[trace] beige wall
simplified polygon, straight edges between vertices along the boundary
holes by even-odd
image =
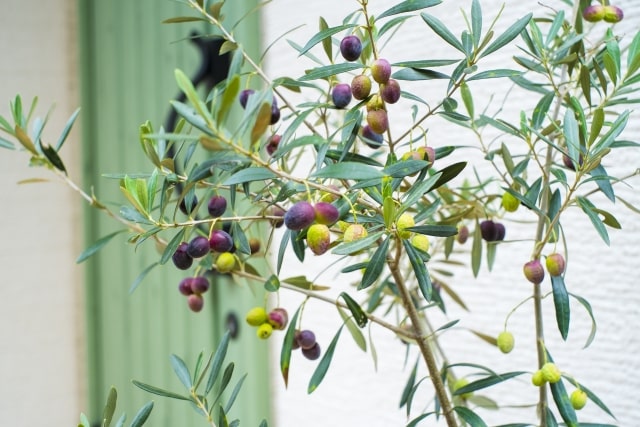
[[[23,152],[2,150],[0,154],[0,204],[2,208],[0,258],[0,424],[10,426],[68,426],[77,424],[84,390],[84,343],[81,337],[83,308],[81,301],[81,271],[74,261],[81,248],[82,224],[79,214],[80,200],[66,187],[58,182],[18,185],[19,180],[35,177],[52,177],[47,172],[28,167],[29,157]],[[0,19],[0,114],[5,117],[10,115],[8,103],[19,93],[27,103],[36,95],[40,97],[37,115],[44,116],[51,105],[56,104],[44,137],[46,143],[54,144],[68,117],[78,107],[74,0],[49,0],[44,2],[3,1]],[[79,172],[77,140],[80,132],[76,129],[61,154],[75,172]]]

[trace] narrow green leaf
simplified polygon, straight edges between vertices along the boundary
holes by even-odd
[[[517,371],[501,374],[490,375],[479,380],[474,381],[454,391],[453,395],[460,395],[493,386],[494,385],[524,374],[527,373],[524,371]]]
[[[604,111],[602,108],[598,108],[594,110],[592,122],[588,142],[589,148],[595,141],[598,137],[602,128],[604,121]]]
[[[234,75],[227,83],[221,100],[219,106],[215,106],[218,110],[216,118],[218,124],[223,124],[232,108],[233,105],[237,98],[240,88],[240,79],[238,75]]]
[[[356,26],[356,24],[346,24],[335,27],[333,27],[322,30],[313,36],[302,49],[299,53],[299,56],[302,56],[317,44],[326,40],[328,40],[330,44],[331,36],[342,31],[352,28]],[[321,17],[321,22],[324,21]],[[332,56],[328,54],[329,58]]]
[[[481,5],[479,0],[473,0],[471,8],[471,17],[472,31],[474,43],[474,46],[477,50],[479,41],[482,35],[482,21],[483,19],[482,14]]]
[[[292,349],[295,338],[295,331],[297,327],[297,321],[300,311],[300,306],[294,314],[290,322],[285,335],[282,346],[281,350],[280,361],[280,367],[284,382],[286,388],[288,384],[288,378],[291,356]]]
[[[170,102],[172,106],[179,116],[185,119],[187,123],[200,130],[209,136],[214,137],[216,136],[209,128],[207,123],[205,119],[193,108],[185,104],[178,101],[172,100]]]
[[[580,387],[587,395],[590,401],[594,403],[610,416],[615,419],[616,418],[609,408],[602,401],[598,396],[589,389],[582,383],[580,383]],[[580,427],[584,427],[585,425],[584,423],[580,423]]]
[[[185,228],[181,228],[174,236],[168,244],[163,253],[159,262],[162,265],[166,263],[172,256],[179,245],[183,240],[184,235],[186,230]]]
[[[154,402],[150,401],[141,408],[136,414],[129,427],[139,427],[143,425],[147,420],[154,406]]]
[[[333,249],[332,253],[338,255],[348,255],[359,251],[367,248],[373,245],[384,233],[383,231],[380,231],[369,235],[365,237],[351,242],[345,243],[340,244]]]
[[[267,292],[277,292],[280,287],[280,283],[279,278],[275,275],[271,275],[264,284],[264,287]]]
[[[336,64],[325,66],[317,67],[311,70],[297,80],[306,81],[325,78],[346,72],[352,71],[363,68],[363,65],[358,63],[352,63],[344,63]]]
[[[600,236],[607,245],[610,245],[610,240],[605,226],[603,222],[600,218],[593,205],[589,200],[581,196],[576,198],[578,204],[591,221],[594,227]]]
[[[478,80],[498,78],[509,77],[514,77],[519,76],[523,73],[517,70],[501,69],[497,69],[493,70],[490,70],[478,73],[473,75],[469,78],[466,79],[467,83],[469,81]]]
[[[397,71],[392,74],[392,77],[397,80],[406,81],[417,81],[439,79],[448,79],[451,77],[446,74],[435,71],[429,69],[417,68],[404,68]]]
[[[333,53],[332,46],[333,48],[332,39],[330,35],[322,39],[322,45],[324,50],[327,57],[330,61],[333,59]],[[330,28],[327,23],[325,19],[321,16],[319,19],[319,28],[320,32],[328,30]]]
[[[568,335],[570,319],[570,309],[569,298],[564,281],[562,276],[551,276],[554,304],[555,308],[557,325],[563,339],[566,341]]]
[[[398,14],[403,13],[414,11],[426,8],[435,6],[443,2],[441,0],[406,0],[386,10],[380,14],[377,18],[379,20],[386,17]]]
[[[25,148],[34,155],[38,155],[38,151],[28,135],[21,127],[16,125],[14,131],[15,136],[18,140],[23,146]]]
[[[191,376],[185,362],[178,356],[173,353],[170,357],[171,364],[173,368],[176,375],[185,387],[189,390],[192,388]]]
[[[306,276],[295,276],[280,280],[281,282],[286,283],[305,290],[322,291],[330,289],[330,287],[328,286],[317,285],[307,279]]]
[[[229,412],[238,395],[243,384],[247,376],[246,372],[236,384],[224,408],[224,412]]]
[[[217,379],[222,365],[226,356],[227,351],[230,338],[230,333],[227,331],[223,336],[221,340],[216,349],[205,389],[204,394],[207,396],[212,389]]]
[[[139,388],[150,393],[161,396],[175,399],[180,400],[190,401],[191,399],[189,397],[180,395],[151,385],[140,382],[136,380],[132,380],[132,383]]]
[[[383,173],[371,166],[364,164],[353,162],[341,162],[331,164],[317,171],[310,176],[317,178],[351,179],[357,180],[382,179]]]
[[[76,263],[81,263],[93,255],[101,249],[108,243],[117,235],[127,231],[123,229],[109,234],[101,238],[97,241],[91,246],[83,251],[76,260]]]
[[[433,288],[429,273],[422,258],[409,240],[403,238],[402,242],[409,259],[421,292],[426,301],[431,302],[433,295]]]
[[[455,36],[446,26],[446,25],[439,20],[433,16],[423,12],[421,15],[422,18],[433,31],[445,41],[452,46],[458,50],[464,53],[464,49],[461,43]]]
[[[452,409],[463,419],[463,420],[471,426],[476,427],[487,427],[487,425],[475,412],[465,407],[457,406]]]
[[[562,380],[558,381],[559,382],[549,384],[551,389],[551,392],[557,408],[562,418],[568,427],[577,427],[579,426],[576,414],[565,388]]]
[[[229,185],[238,184],[255,181],[262,181],[272,179],[278,176],[275,173],[268,169],[260,167],[250,167],[241,170],[235,173],[224,181],[222,185]]]
[[[413,393],[416,379],[417,371],[417,367],[419,359],[417,359],[415,364],[408,378],[402,393],[399,405],[399,409],[400,408],[404,407],[407,403],[410,397]]]
[[[352,316],[349,316],[347,312],[338,306],[337,308],[340,315],[347,328],[356,344],[362,351],[367,352],[367,347],[366,340],[362,332],[355,322]]]
[[[579,164],[579,158],[581,153],[580,146],[578,126],[573,110],[567,109],[565,113],[563,125],[563,131],[568,151],[568,155],[575,164]]]
[[[532,17],[532,13],[529,14],[521,18],[512,25],[503,33],[499,36],[481,53],[480,58],[488,55],[496,51],[509,43],[517,37],[524,29],[528,24]]]
[[[403,195],[404,199],[402,205],[405,209],[410,206],[412,206],[421,198],[428,192],[433,189],[442,176],[442,172],[438,172],[433,175],[427,179],[423,181],[418,184],[414,185]]]
[[[366,289],[374,283],[382,273],[386,264],[386,258],[390,242],[390,236],[387,236],[382,243],[376,250],[368,264],[363,275],[362,280],[358,287],[358,290]],[[364,319],[366,325],[366,316]],[[359,323],[360,327],[364,326]]]
[[[131,285],[129,290],[129,294],[132,294],[137,288],[152,269],[159,265],[159,263],[158,262],[154,262],[143,270],[136,278]]]
[[[114,427],[124,427],[124,424],[126,420],[126,415],[127,414],[123,413],[120,418],[116,421],[116,423]]]
[[[265,132],[271,123],[272,109],[271,104],[263,102],[260,106],[256,115],[255,122],[252,128],[251,133],[250,139],[252,144],[256,143],[258,140]]]
[[[575,294],[569,293],[569,295],[573,297],[585,308],[591,319],[592,324],[590,333],[587,339],[583,348],[586,348],[592,343],[597,331],[597,325],[590,303],[585,299]]]
[[[106,403],[104,408],[103,413],[102,427],[109,427],[112,421],[113,416],[115,411],[117,399],[117,392],[115,388],[111,387],[108,395]]]
[[[427,235],[441,237],[455,236],[458,232],[458,228],[454,226],[444,225],[421,225],[407,228],[406,230],[417,233]]]
[[[182,17],[174,17],[166,19],[165,20],[161,22],[165,24],[182,23],[189,22],[206,21],[203,17],[195,16],[184,16]]]
[[[473,276],[477,277],[481,265],[482,257],[482,242],[481,229],[477,220],[472,239],[471,261]]]
[[[457,63],[460,60],[444,59],[428,59],[426,60],[403,61],[394,63],[391,65],[395,67],[412,68],[425,68],[445,66]]]
[[[463,171],[467,164],[467,162],[459,162],[448,166],[438,172],[442,175],[440,177],[433,186],[433,189],[439,188],[441,186],[445,184],[457,176]]]
[[[57,143],[55,147],[55,151],[58,152],[66,140],[75,121],[80,112],[80,108],[77,108],[72,114],[65,125],[65,126],[60,135]]]
[[[403,178],[418,172],[428,167],[430,163],[426,161],[422,160],[403,160],[405,161],[400,161],[384,168],[382,171],[383,174],[395,178]]]
[[[219,55],[223,55],[226,53],[231,52],[237,49],[238,47],[237,43],[232,42],[229,40],[225,40],[221,46],[219,50]]]
[[[472,119],[474,116],[474,109],[473,98],[471,94],[470,89],[464,81],[460,88],[461,92],[461,96],[466,109],[468,114]],[[474,3],[477,1],[475,0]]]
[[[308,387],[308,393],[310,394],[314,392],[320,384],[324,378],[330,366],[335,349],[340,335],[344,326],[345,325],[341,326],[329,345],[311,378]]]
[[[185,95],[195,110],[202,120],[207,124],[206,119],[209,118],[208,111],[206,107],[199,97],[196,90],[188,76],[180,69],[175,69],[174,72],[175,78],[178,86]],[[188,122],[190,120],[185,117]]]
[[[292,231],[287,229],[283,234],[279,247],[277,258],[276,273],[279,274],[284,260],[284,256],[291,236]]]
[[[345,292],[341,292],[340,295],[346,304],[354,318],[359,327],[364,328],[367,324],[368,319],[367,316],[360,306],[349,294]],[[390,239],[386,239],[387,242]]]
[[[532,128],[538,130],[542,125],[546,117],[548,111],[555,97],[555,92],[550,92],[542,97],[534,109],[532,120]]]

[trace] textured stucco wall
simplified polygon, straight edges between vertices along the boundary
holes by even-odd
[[[637,259],[640,253],[635,243],[640,235],[639,217],[619,203],[614,205],[599,197],[598,205],[614,214],[624,226],[622,231],[610,230],[611,248],[602,243],[584,214],[574,208],[564,222],[569,246],[569,262],[566,280],[570,291],[587,298],[591,302],[598,324],[596,340],[588,349],[580,351],[589,333],[590,319],[577,303],[572,301],[572,322],[569,340],[564,344],[557,331],[550,298],[543,303],[548,314],[546,328],[549,349],[565,371],[572,374],[600,396],[616,415],[620,426],[636,425],[639,414],[634,392],[640,385],[638,377],[640,341],[635,327],[640,324]],[[360,352],[345,330],[330,370],[320,388],[308,397],[306,390],[308,381],[316,365],[295,354],[291,370],[289,388],[285,389],[276,369],[273,374],[277,426],[404,426],[405,414],[397,408],[401,393],[415,359],[414,349],[405,367],[405,349],[395,337],[378,327],[371,330],[378,355],[377,373],[371,355]],[[450,281],[472,310],[467,314],[449,302],[449,319],[437,317],[432,321],[437,326],[455,318],[461,322],[443,337],[445,352],[453,363],[474,362],[490,366],[499,371],[532,370],[536,366],[531,304],[526,304],[511,317],[509,328],[516,336],[516,349],[507,356],[470,335],[469,327],[495,336],[501,331],[504,319],[513,307],[530,294],[530,288],[522,280],[521,266],[530,254],[531,242],[527,240],[500,246],[493,274],[483,270],[476,281],[464,267]],[[356,1],[334,0],[307,2],[303,8],[297,0],[276,0],[264,8],[264,45],[268,44],[293,27],[305,25],[284,37],[303,45],[317,30],[318,16],[324,16],[330,26],[339,25],[343,16],[357,7]],[[382,52],[390,60],[449,58],[453,54],[419,19],[412,20]],[[326,348],[340,324],[335,308],[320,302],[310,301],[305,308],[303,326],[314,330]],[[271,50],[267,68],[271,76],[300,76],[310,62],[299,59],[285,41],[279,41]],[[321,261],[303,265],[290,262],[282,276],[303,274],[335,287],[328,295],[338,295],[340,290],[349,289],[348,280],[320,271]],[[533,386],[515,384],[505,385],[488,394],[507,406],[534,403],[538,392]],[[474,144],[473,136],[454,126],[438,127],[444,122],[430,122],[429,140],[431,145]],[[487,109],[494,112],[510,86],[490,80],[470,85],[476,101],[476,111],[488,105],[490,93],[498,93]],[[452,26],[458,34],[465,28],[459,9],[469,9],[471,1],[447,0],[444,5],[428,11]],[[612,176],[622,176],[640,166],[640,152],[631,150],[606,160],[605,165]],[[483,411],[486,421],[493,425],[521,421],[535,422],[535,410],[507,409],[499,413]],[[496,34],[533,8],[543,8],[536,2],[508,2],[496,30]],[[640,5],[630,0],[619,0],[618,4],[624,8],[627,18],[618,26],[622,33],[635,31],[640,20]],[[514,118],[522,108],[532,108],[531,97],[513,89],[505,103],[505,111]],[[489,56],[481,65],[481,70],[510,67],[514,49]],[[617,194],[630,202],[640,205],[639,178],[630,181],[633,187],[616,186]],[[616,424],[591,403],[582,412],[582,420]],[[530,229],[506,220],[509,240],[531,239]],[[282,291],[281,303],[293,311],[302,300],[300,296]],[[485,26],[500,7],[502,1],[486,0],[482,2],[486,15]],[[429,100],[437,101],[443,92],[431,81],[420,94]],[[640,122],[636,119],[631,121],[625,134],[628,139],[640,139]],[[374,14],[392,5],[391,0],[370,2]],[[429,386],[425,384],[422,399],[413,405],[417,411],[430,400]],[[400,106],[392,106],[392,120],[407,121]],[[278,361],[281,338],[272,340],[274,365]],[[472,149],[457,154],[458,159],[476,155]],[[555,8],[566,7],[558,0],[544,3]],[[509,219],[532,219],[523,212]],[[468,263],[468,255],[462,255],[462,260]],[[435,425],[433,419],[424,425]],[[529,383],[526,375],[521,381]]]
[[[81,337],[80,272],[74,261],[79,252],[82,229],[79,199],[65,186],[57,182],[38,184],[16,185],[19,180],[35,177],[52,177],[48,173],[28,167],[29,157],[25,154],[2,149],[0,153],[0,205],[2,209],[0,259],[0,387],[0,425],[33,426],[39,425],[66,426],[77,424],[83,386],[83,343]],[[22,95],[24,103],[30,103],[34,96],[40,97],[37,115],[44,117],[52,104],[57,105],[50,116],[45,143],[54,144],[67,119],[77,106],[75,52],[75,2],[70,0],[53,0],[36,3],[11,0],[3,2],[0,17],[0,114],[10,118],[9,102],[18,94]],[[72,143],[63,148],[63,156],[71,163],[77,163],[77,154]]]

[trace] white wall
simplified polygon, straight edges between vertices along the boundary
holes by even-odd
[[[614,205],[599,197],[598,205],[614,214],[624,226],[622,231],[610,230],[611,248],[604,245],[585,216],[575,208],[564,221],[570,252],[566,279],[569,290],[591,301],[598,324],[596,340],[587,350],[581,350],[589,331],[590,320],[580,306],[572,302],[572,323],[568,341],[563,343],[556,330],[551,299],[545,300],[547,344],[562,370],[571,374],[599,395],[617,416],[619,425],[636,425],[638,414],[635,392],[640,386],[638,375],[640,340],[635,327],[640,324],[640,295],[636,290],[638,278],[636,257],[640,254],[636,245],[640,231],[638,216],[619,203]],[[284,388],[276,368],[272,374],[278,427],[317,426],[398,426],[406,422],[405,413],[397,409],[401,393],[416,356],[413,349],[406,368],[404,346],[388,332],[375,327],[371,330],[378,355],[378,368],[376,373],[371,355],[360,352],[345,330],[330,370],[320,388],[309,396],[306,392],[308,382],[317,363],[307,361],[298,354],[294,354],[288,390]],[[484,364],[503,372],[535,369],[535,343],[531,304],[524,305],[510,320],[509,327],[516,337],[516,349],[508,356],[473,337],[468,327],[496,336],[501,330],[505,317],[514,306],[531,294],[530,287],[522,280],[521,265],[528,260],[531,249],[530,240],[501,245],[493,274],[483,270],[476,281],[466,269],[461,269],[450,281],[472,310],[467,314],[449,302],[449,320],[460,319],[460,323],[443,337],[445,351],[451,362],[472,362]],[[268,45],[285,31],[302,24],[306,25],[286,36],[302,46],[317,30],[318,16],[324,16],[330,26],[339,25],[343,16],[357,8],[357,2],[340,0],[306,2],[303,8],[297,0],[276,0],[264,8],[264,45]],[[392,60],[449,58],[452,54],[419,18],[413,20],[382,53]],[[305,307],[303,327],[313,329],[326,348],[341,323],[333,306],[311,300]],[[290,255],[284,276],[303,274],[335,287],[326,294],[335,296],[345,289],[356,295],[348,279],[322,272],[325,257],[297,266]],[[311,63],[300,60],[284,40],[271,49],[267,69],[270,76],[300,76]],[[488,394],[504,405],[534,404],[537,392],[526,377],[503,386]],[[473,136],[455,127],[430,123],[429,142],[435,146],[454,144],[474,144]],[[491,93],[499,93],[488,110],[493,112],[509,86],[491,80],[471,85],[478,111],[485,106]],[[640,166],[640,150],[627,150],[608,159],[605,165],[612,176],[622,176]],[[428,11],[448,23],[459,33],[465,28],[459,10],[469,8],[471,1],[451,1]],[[531,409],[482,412],[488,423],[535,422],[535,411]],[[539,15],[544,9],[535,2],[508,2],[496,33],[534,8]],[[533,216],[521,211],[505,219],[508,240],[530,239],[531,226],[517,224],[518,220],[532,220]],[[640,5],[629,0],[621,0],[617,3],[625,10],[626,18],[619,26],[620,33],[636,31],[640,16]],[[513,117],[522,108],[532,108],[531,97],[516,90],[509,95],[505,111]],[[632,203],[640,205],[639,178],[630,181],[634,188],[616,185],[616,193]],[[489,56],[480,69],[512,67],[511,52]],[[590,403],[581,413],[581,419],[593,422],[616,423]],[[442,93],[437,84],[429,83],[419,94],[436,103]],[[281,291],[281,304],[293,311],[302,300],[300,296]],[[485,27],[503,1],[486,0],[482,2],[486,14]],[[636,114],[625,134],[627,139],[640,139],[640,126]],[[408,111],[393,105],[391,122],[407,121]],[[429,385],[425,384],[422,400],[414,405],[416,412],[429,403]],[[392,1],[370,2],[374,15],[390,6]],[[272,343],[274,366],[279,359],[280,336]],[[473,156],[473,149],[458,153],[458,159]],[[564,7],[561,1],[548,1],[550,7]],[[436,315],[436,327],[448,321]],[[478,173],[491,172],[483,164]],[[423,425],[435,425],[433,419]],[[461,368],[458,375],[469,373]],[[468,254],[461,258],[468,263]]]
[[[84,385],[84,343],[81,339],[83,308],[80,302],[81,283],[79,270],[74,261],[81,248],[82,224],[79,216],[80,200],[65,186],[58,182],[18,185],[19,180],[35,177],[52,177],[49,173],[28,167],[29,158],[25,153],[1,149],[0,154],[0,205],[2,209],[0,259],[0,371],[0,424],[18,426],[50,425],[54,426],[77,425]],[[54,144],[67,119],[77,106],[76,87],[77,78],[75,58],[75,1],[53,0],[38,3],[10,0],[3,3],[3,11],[0,15],[0,51],[3,57],[0,69],[0,115],[10,117],[9,101],[20,93],[25,103],[30,103],[34,96],[40,97],[37,115],[44,116],[51,105],[56,104],[45,133],[45,143]],[[63,155],[69,163],[79,164],[73,140],[63,150]],[[79,167],[73,166],[74,173],[79,173]]]

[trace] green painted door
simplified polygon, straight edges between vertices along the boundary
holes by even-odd
[[[212,351],[225,330],[227,319],[236,315],[239,326],[238,336],[231,342],[227,360],[235,362],[234,384],[245,372],[249,374],[229,419],[240,418],[243,426],[257,426],[262,418],[268,418],[267,348],[243,322],[244,314],[257,301],[249,290],[223,282],[215,283],[206,295],[204,311],[194,314],[188,310],[185,298],[178,293],[177,284],[186,275],[169,263],[154,269],[134,293],[129,294],[129,288],[139,273],[159,258],[152,242],[147,242],[136,249],[124,232],[86,263],[88,390],[88,413],[99,418],[110,386],[115,386],[119,394],[117,416],[126,411],[130,421],[137,409],[150,400],[156,401],[149,426],[197,426],[206,424],[187,403],[151,395],[133,386],[130,380],[135,379],[171,390],[181,390],[181,384],[173,373],[169,359],[171,353],[178,354],[193,368],[198,353]],[[125,201],[118,188],[118,181],[102,175],[123,172],[149,173],[152,169],[139,148],[138,128],[146,120],[151,120],[157,130],[164,122],[169,109],[169,102],[177,93],[173,70],[180,67],[190,76],[199,66],[199,55],[193,44],[184,40],[192,30],[208,31],[203,25],[177,24],[173,25],[161,24],[164,19],[191,14],[191,9],[177,2],[153,0],[79,0],[82,112],[84,185],[94,189],[95,194],[115,212]],[[88,244],[120,228],[116,222],[93,210],[87,210],[85,224],[86,240]],[[257,50],[258,18],[254,15],[235,31],[252,49]],[[228,3],[223,10],[228,17],[240,16],[239,2],[245,10],[254,0]]]

